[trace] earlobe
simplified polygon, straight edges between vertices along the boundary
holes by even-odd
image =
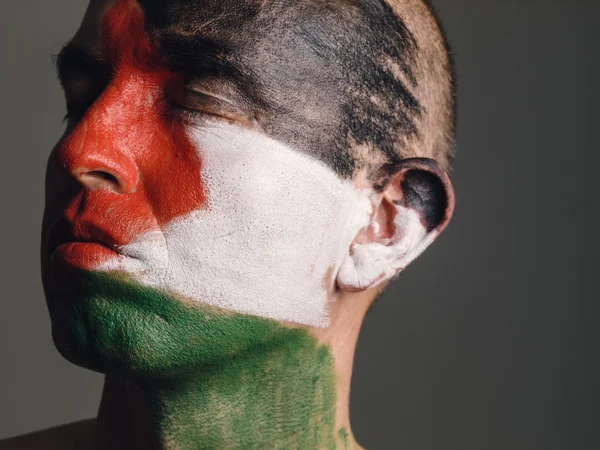
[[[393,278],[424,251],[447,225],[452,215],[454,207],[454,192],[448,176],[434,160],[424,158],[403,159],[399,164],[382,166],[376,173],[373,180],[373,188],[380,192],[380,203],[375,206],[369,230],[363,230],[357,236],[342,263],[337,276],[337,282],[341,289],[350,292],[363,291]]]

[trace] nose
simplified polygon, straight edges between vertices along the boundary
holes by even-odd
[[[137,164],[128,146],[127,138],[123,139],[122,133],[109,132],[113,127],[105,123],[106,114],[96,114],[95,111],[90,111],[60,145],[55,155],[58,165],[87,189],[92,190],[102,189],[121,194],[125,194],[135,191],[138,184],[139,177]]]
[[[114,191],[120,192],[124,191],[123,187],[125,183],[123,183],[122,179],[105,170],[92,170],[88,171],[83,171],[78,177],[78,179],[82,184],[90,189],[96,189],[107,188]]]
[[[138,182],[137,169],[134,161],[121,152],[107,149],[98,150],[94,151],[88,148],[83,150],[66,161],[65,167],[78,182],[86,188],[90,190],[103,189],[112,191],[116,193],[123,194],[134,191]]]

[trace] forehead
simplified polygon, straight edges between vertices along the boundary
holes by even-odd
[[[327,45],[329,40],[343,38],[343,34],[352,35],[365,19],[365,13],[359,6],[360,2],[341,0],[323,2],[310,0],[133,0],[91,0],[82,25],[77,36],[79,40],[96,41],[99,37],[99,26],[108,11],[126,5],[131,9],[139,8],[143,13],[147,33],[155,39],[170,33],[192,39],[211,38],[228,44],[230,49],[259,50],[275,44],[279,47],[319,39],[325,39],[319,44]]]
[[[82,26],[75,39],[83,44],[99,46],[106,37],[100,32],[102,22],[110,9],[128,4],[143,11],[145,32],[154,43],[170,68],[198,81],[218,78],[234,85],[251,116],[265,133],[321,160],[343,176],[351,176],[355,163],[351,151],[352,146],[376,148],[391,156],[395,153],[389,137],[385,138],[384,121],[391,121],[396,133],[411,133],[412,123],[401,110],[419,108],[404,84],[411,76],[407,63],[414,41],[403,23],[382,0],[92,0]]]

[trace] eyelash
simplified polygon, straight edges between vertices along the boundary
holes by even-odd
[[[168,101],[167,107],[165,108],[167,116],[190,125],[195,125],[209,117],[213,118],[228,119],[225,117],[220,115],[194,109],[188,108],[172,101]],[[80,102],[65,106],[67,111],[62,120],[62,123],[67,123],[73,120],[80,120],[85,114],[93,102]]]
[[[171,103],[168,105],[167,112],[168,116],[181,121],[187,124],[192,125],[197,125],[200,121],[204,120],[209,117],[223,119],[224,117],[216,114],[208,113],[209,112],[188,108],[186,107],[174,102],[168,102]]]

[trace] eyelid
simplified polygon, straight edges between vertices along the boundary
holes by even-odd
[[[239,109],[233,101],[228,98],[213,92],[186,87],[183,91],[183,96],[182,103],[186,106],[196,107],[200,109],[208,107],[213,107],[217,109],[223,109],[224,112],[239,112]],[[189,105],[184,104],[189,102]]]
[[[61,81],[62,90],[63,89],[67,106],[74,104],[78,105],[93,102],[101,93],[105,87],[105,83],[91,77],[81,74],[74,74]]]
[[[229,104],[233,106],[233,102],[228,98],[217,93],[206,90],[200,88],[192,87],[187,87],[183,90],[193,94],[194,94],[217,100],[224,103]]]
[[[65,75],[60,81],[65,94],[69,93],[76,94],[90,92],[96,86],[100,84],[94,77],[87,73],[74,70]]]
[[[202,90],[195,88],[185,87],[175,102],[178,108],[190,111],[198,116],[209,115],[222,118],[228,120],[238,122],[247,122],[246,116],[241,108],[233,101],[226,97],[207,90]]]
[[[109,81],[101,74],[95,73],[90,68],[73,66],[65,70],[63,70],[59,79],[63,90],[66,103],[66,114],[62,121],[79,120],[102,93]]]
[[[64,47],[57,55],[52,58],[54,63],[55,69],[61,84],[65,84],[76,74],[80,75],[84,74],[91,79],[105,82],[110,76],[111,70],[110,66],[94,48],[87,48],[71,42]]]

